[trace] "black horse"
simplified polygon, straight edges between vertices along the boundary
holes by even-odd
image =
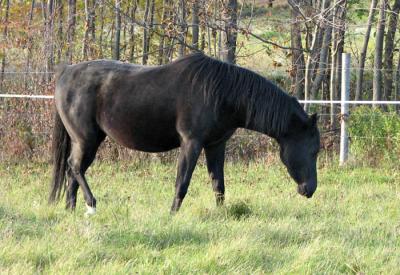
[[[237,128],[244,128],[260,132],[276,139],[280,146],[280,156],[289,173],[298,185],[298,193],[310,198],[317,188],[317,175],[316,164],[320,143],[316,114],[309,117],[295,98],[290,96],[265,78],[249,70],[219,61],[198,53],[177,60],[167,65],[150,67],[103,60],[85,62],[61,68],[58,73],[55,95],[56,112],[53,140],[54,166],[50,201],[58,200],[66,188],[67,208],[75,209],[78,187],[82,189],[89,213],[95,212],[96,201],[89,187],[84,175],[94,159],[99,146],[107,135],[120,144],[129,148],[147,152],[161,152],[180,147],[176,183],[176,189],[171,211],[178,211],[187,192],[191,177],[200,153],[204,149],[209,173],[218,206],[224,202],[224,162],[226,142],[233,134]]]

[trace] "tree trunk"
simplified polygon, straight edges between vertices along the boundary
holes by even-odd
[[[174,19],[177,18],[173,16],[173,11],[172,13],[173,5],[173,1],[171,0],[165,0],[165,11],[164,9],[165,15],[165,19],[163,22],[164,26],[165,24],[164,30],[163,45],[162,52],[160,52],[160,58],[159,56],[160,60],[162,55],[163,61],[159,61],[163,63],[168,63],[170,60],[170,54],[172,54],[173,48],[174,39],[171,36],[171,25],[175,25]]]
[[[384,100],[390,100],[391,98],[393,86],[393,64],[394,44],[394,40],[397,27],[398,19],[398,15],[400,8],[400,0],[395,0],[395,1],[391,10],[385,42],[383,69],[384,68],[383,80],[384,84],[383,97]]]
[[[103,40],[104,22],[104,4],[102,0],[101,0],[100,5],[100,32],[98,41],[99,49],[99,57],[102,58],[104,57],[103,52]]]
[[[82,50],[82,60],[86,61],[88,58],[88,54],[89,32],[90,24],[89,20],[90,16],[89,13],[89,0],[84,0],[85,16],[85,27],[83,43]]]
[[[136,16],[136,12],[138,4],[138,0],[134,0],[131,8],[130,15],[132,19],[132,20],[130,23],[130,31],[129,29],[130,37],[130,51],[129,55],[130,57],[129,59],[131,63],[134,63],[135,61],[134,54],[135,56],[135,25],[133,21],[135,21]]]
[[[57,63],[61,62],[63,46],[64,46],[64,35],[63,30],[64,2],[63,0],[57,0],[57,8],[56,8],[58,12],[57,29],[57,42],[58,46],[57,51]]]
[[[148,58],[148,41],[149,43],[148,36],[148,22],[150,6],[150,0],[146,0],[144,15],[144,19],[143,20],[145,25],[143,29],[143,49],[142,64],[145,65],[147,64]]]
[[[118,60],[120,59],[120,40],[121,24],[120,5],[120,1],[122,0],[115,0],[115,37],[113,51],[113,59]]]
[[[217,46],[218,42],[217,35],[222,31],[220,30],[214,29],[213,28],[211,33],[212,35],[213,41],[214,57],[217,58],[221,54],[218,50]],[[213,21],[214,25],[218,26],[220,25],[222,20],[221,19],[219,13],[220,15],[219,7],[218,3],[220,2],[216,1],[214,3],[214,8]],[[220,27],[223,28],[223,26]]]
[[[155,0],[152,0],[151,3],[150,11],[149,26],[148,35],[147,40],[148,38],[147,47],[148,47],[147,50],[148,54],[150,51],[150,47],[154,31],[154,22],[155,4]]]
[[[398,60],[397,65],[395,77],[395,83],[394,100],[396,101],[400,100],[400,53],[398,56]],[[399,112],[400,110],[400,105],[396,105],[396,111]]]
[[[95,12],[96,0],[84,0],[85,14],[85,28],[83,44],[82,51],[82,56],[83,60],[88,60],[89,57],[93,57],[94,53],[93,52],[93,48],[95,41]]]
[[[337,48],[338,32],[335,27],[332,30],[332,38],[331,55],[330,86],[329,84],[330,92],[330,100],[332,101],[334,97],[336,87],[336,83],[337,79],[336,80],[337,60]],[[337,0],[334,0],[333,5],[333,12],[332,25],[334,26],[338,25],[338,26],[342,27],[344,26],[339,25],[337,15],[338,17],[338,11],[339,9]],[[330,104],[330,121],[331,129],[335,129],[335,124],[336,126],[335,119],[335,104]]]
[[[170,22],[171,18],[171,4],[169,0],[163,0],[162,7],[161,32],[162,35],[160,35],[158,54],[158,64],[160,65],[167,61],[166,54],[167,56],[168,49],[164,46],[169,44],[169,31],[168,27],[169,27],[168,23]]]
[[[66,57],[69,64],[73,63],[72,62],[74,50],[75,35],[76,21],[76,0],[68,0],[68,19],[67,40],[67,44]]]
[[[238,5],[237,0],[227,0],[226,11],[226,16],[223,20],[225,25],[225,29],[223,35],[222,41],[224,50],[222,56],[222,60],[229,63],[236,63],[236,53],[237,31],[237,7]]]
[[[369,40],[370,36],[375,9],[377,4],[377,0],[372,0],[369,13],[367,27],[366,33],[364,38],[364,42],[362,50],[360,56],[359,69],[358,67],[356,86],[355,96],[355,100],[359,100],[362,98],[363,82],[364,70],[368,45]]]
[[[31,29],[33,18],[35,4],[35,0],[32,0],[31,3],[31,7],[29,15],[27,30],[28,28],[28,33],[27,46],[26,44],[27,50],[28,52],[26,61],[25,70],[24,80],[25,90],[29,89],[28,88],[28,75],[30,70],[31,64],[32,55],[33,39],[31,31],[33,31]]]
[[[92,0],[91,10],[90,8],[89,13],[90,11],[89,18],[89,26],[91,37],[91,42],[93,42],[94,43],[96,39],[96,25],[95,21],[96,17],[96,12],[97,0]],[[91,54],[93,54],[92,52]]]
[[[123,40],[122,50],[123,52],[119,54],[122,55],[126,58],[126,53],[128,45],[127,36],[127,19],[125,15],[126,14],[124,11],[124,7],[122,7],[122,9],[123,17],[121,18],[122,34],[122,42]],[[129,6],[131,3],[129,0],[127,8],[127,12],[129,12]]]
[[[195,0],[193,1],[192,14],[192,47],[196,49],[200,48],[199,47],[199,0]]]
[[[387,0],[381,0],[380,7],[379,16],[379,20],[377,24],[377,28],[376,35],[374,65],[373,90],[373,101],[377,101],[381,100],[382,94],[382,62],[383,44],[384,40],[385,22],[387,4]],[[372,106],[377,107],[377,103]]]
[[[7,42],[8,38],[8,30],[9,16],[10,4],[10,0],[6,0],[5,15],[4,23],[3,36],[3,41]],[[2,55],[2,59],[0,73],[0,91],[4,91],[1,89],[3,88],[4,76],[6,61],[6,48],[4,45]]]
[[[200,36],[200,49],[203,53],[204,52],[206,44],[206,40],[205,33],[206,35],[206,30],[205,26],[202,26],[200,30],[201,35]]]
[[[167,8],[167,0],[163,0],[162,5],[162,14],[161,21],[160,32],[162,35],[160,36],[158,54],[158,63],[159,65],[163,64],[164,56],[164,43],[166,36],[166,32],[167,22],[166,22],[168,17]]]
[[[320,54],[318,68],[316,74],[316,76],[311,89],[311,98],[313,99],[317,98],[318,92],[321,87],[321,83],[323,82],[325,75],[326,77],[326,72],[328,60],[328,54],[330,43],[331,43],[332,29],[331,25],[329,25],[325,30],[322,46],[320,50]],[[329,21],[333,18],[330,16]]]
[[[304,75],[305,63],[302,45],[301,29],[299,21],[299,15],[298,11],[292,8],[291,13],[292,18],[291,27],[291,46],[293,49],[291,50],[292,56],[291,80],[292,92],[298,99],[303,98],[304,92]],[[296,6],[301,1],[295,1]]]
[[[321,19],[315,26],[314,33],[312,37],[311,47],[309,49],[309,53],[307,59],[305,73],[305,92],[304,96],[306,101],[310,99],[312,84],[312,80],[315,73],[316,60],[319,53],[319,49],[321,48],[323,34],[324,32],[324,28],[322,25],[323,20]],[[322,0],[321,5],[321,9],[320,13],[325,15],[325,11],[328,5],[330,0]],[[304,104],[304,109],[308,112],[309,104]]]
[[[178,35],[180,42],[178,50],[178,56],[181,57],[185,55],[185,47],[186,27],[187,25],[186,20],[186,7],[185,0],[180,0],[180,18],[178,22],[179,22],[180,28],[179,35]]]
[[[339,95],[341,80],[341,72],[342,56],[344,45],[345,32],[346,28],[345,24],[346,12],[347,0],[341,0],[337,1],[335,0],[334,6],[336,6],[334,15],[333,20],[333,26],[338,26],[337,29],[333,29],[332,38],[331,61],[331,68],[330,91],[330,99],[331,101],[339,99]],[[332,130],[336,129],[336,115],[335,104],[331,104],[330,109],[330,122]]]
[[[50,81],[51,77],[50,71],[51,72],[53,71],[54,63],[54,46],[53,39],[54,17],[54,0],[48,0],[46,9],[45,18],[44,17],[45,23],[45,46],[46,64],[45,69],[46,73],[44,78],[46,82]]]

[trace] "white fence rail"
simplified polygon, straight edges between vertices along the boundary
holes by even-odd
[[[52,95],[35,95],[17,94],[0,94],[0,98],[22,98],[39,99],[52,99],[55,97]]]

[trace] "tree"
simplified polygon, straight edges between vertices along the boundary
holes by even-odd
[[[8,32],[9,16],[10,4],[10,0],[6,0],[5,14],[3,34],[3,41],[7,41],[8,37]],[[6,61],[6,46],[3,46],[2,53],[2,57],[0,73],[0,91],[2,91],[3,86],[4,76]]]
[[[227,0],[223,3],[225,4],[223,13],[224,29],[222,39],[222,45],[223,49],[222,56],[222,60],[223,60],[229,63],[236,63],[236,53],[237,31],[237,9],[238,5],[237,0]]]
[[[318,57],[320,51],[325,30],[325,25],[323,24],[325,20],[324,16],[326,15],[326,11],[329,5],[330,0],[322,0],[321,4],[319,8],[320,12],[319,20],[315,24],[314,31],[312,37],[311,42],[307,42],[307,44],[311,44],[309,47],[309,52],[306,63],[305,76],[305,98],[306,100],[310,99],[311,92],[312,86],[312,81],[316,72],[315,69]],[[309,104],[304,105],[305,110],[308,110]]]
[[[377,101],[381,100],[382,94],[382,58],[383,48],[386,14],[387,0],[381,0],[380,4],[379,17],[376,34],[374,64],[373,88],[373,101]],[[377,105],[375,104],[372,106],[377,107]]]
[[[398,56],[397,66],[395,76],[395,82],[394,100],[399,100],[400,98],[400,53]],[[400,105],[396,105],[396,109],[398,113],[400,110]]]
[[[167,34],[166,36],[167,21],[169,17],[168,15],[169,15],[168,7],[167,6],[168,0],[163,0],[162,5],[162,10],[161,27],[160,33],[161,33],[159,42],[158,57],[158,63],[159,65],[163,64],[164,56],[164,42],[166,38]]]
[[[130,44],[129,60],[133,63],[135,60],[134,61],[135,49],[135,36],[136,38],[135,30],[135,26],[134,22],[130,22],[130,26],[129,30],[130,36],[129,44]],[[135,0],[130,3],[132,4],[130,8],[130,15],[133,20],[135,20],[136,16],[136,12],[138,4],[138,0]]]
[[[330,89],[330,100],[334,100],[338,99],[339,95],[341,79],[342,55],[344,47],[344,43],[346,27],[345,23],[346,13],[347,0],[335,0],[334,7],[334,15],[332,21],[334,28],[332,32],[331,60],[331,66]],[[336,116],[335,105],[331,103],[330,110],[330,119],[331,129],[335,130],[336,126]]]
[[[327,66],[328,60],[328,54],[332,36],[332,22],[334,7],[331,7],[329,14],[326,14],[327,26],[323,28],[324,31],[322,43],[319,54],[319,58],[318,67],[316,71],[315,78],[313,84],[311,88],[311,98],[314,99],[317,97],[317,94],[326,75]]]
[[[118,60],[120,59],[120,39],[121,25],[121,21],[120,0],[115,0],[115,37],[113,51],[113,59]]]
[[[199,17],[199,0],[195,0],[193,1],[192,12],[192,47],[196,49],[200,48],[199,47],[199,22],[200,24]]]
[[[76,21],[76,0],[68,0],[68,19],[67,40],[67,47],[66,54],[67,62],[71,64],[73,59],[74,49]]]
[[[295,6],[292,6],[291,15],[292,19],[291,26],[291,45],[292,49],[291,51],[292,63],[292,67],[290,72],[291,78],[291,84],[293,93],[299,98],[303,98],[304,90],[304,75],[305,63],[302,44],[301,28],[300,21],[301,15],[299,11],[296,7],[300,4],[300,0],[293,0]]]
[[[149,44],[148,46],[149,41],[148,39],[149,31],[148,24],[149,18],[150,0],[146,0],[144,15],[144,17],[143,21],[145,25],[143,29],[143,49],[142,64],[145,65],[147,64],[148,58]]]
[[[155,6],[155,0],[152,0],[151,3],[150,12],[150,16],[148,24],[149,27],[147,28],[149,29],[148,34],[148,38],[147,36],[148,41],[147,43],[148,47],[147,51],[149,51],[150,50],[151,40],[153,36],[154,30],[154,24]]]
[[[365,65],[367,51],[371,30],[374,13],[377,4],[377,0],[372,0],[371,4],[368,18],[367,29],[365,34],[364,41],[360,56],[359,67],[357,75],[356,87],[355,96],[355,100],[360,100],[362,96],[363,84],[364,69]]]
[[[54,47],[53,42],[54,10],[54,0],[48,0],[46,4],[46,1],[41,2],[41,7],[43,19],[44,27],[43,38],[44,46],[44,50],[43,54],[45,57],[46,62],[45,63],[45,72],[46,72],[43,76],[43,80],[46,82],[50,81],[51,76],[49,73],[53,70],[54,60],[54,51],[53,53]]]
[[[26,60],[25,71],[26,73],[24,77],[25,89],[28,89],[28,83],[27,79],[29,71],[30,71],[32,55],[33,41],[33,37],[31,31],[32,24],[34,11],[35,4],[35,0],[32,0],[31,2],[31,6],[29,16],[27,30],[28,28],[28,36],[27,43],[26,47],[28,52]]]
[[[104,57],[104,53],[103,49],[105,44],[107,44],[103,41],[105,40],[104,37],[103,32],[105,24],[105,14],[104,1],[102,0],[99,1],[99,5],[100,11],[99,10],[100,17],[100,21],[99,36],[98,40],[99,50],[99,57],[102,58]]]
[[[95,14],[96,0],[84,0],[85,12],[85,29],[83,42],[82,53],[82,58],[83,60],[87,60],[89,56],[93,56],[93,47],[95,43]]]
[[[180,0],[179,9],[179,20],[178,20],[180,28],[179,27],[179,32],[178,36],[179,38],[179,42],[178,55],[181,57],[185,55],[185,46],[186,26],[186,5],[185,0]]]
[[[57,46],[58,44],[57,51],[57,58],[56,62],[58,63],[61,62],[63,46],[64,44],[64,34],[63,30],[64,12],[64,1],[62,0],[58,0],[56,1],[56,5],[57,19],[58,17],[57,24]],[[31,12],[33,12],[34,5],[34,1],[32,1],[33,5],[32,6]]]
[[[384,67],[383,82],[384,83],[383,98],[385,100],[390,100],[392,95],[393,83],[393,64],[394,42],[395,35],[397,28],[398,18],[398,14],[400,10],[400,0],[395,0],[395,1],[391,10],[388,25],[385,41],[384,56],[383,69]]]

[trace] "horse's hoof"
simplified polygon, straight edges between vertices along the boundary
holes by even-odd
[[[94,215],[96,212],[96,208],[94,207],[92,207],[86,204],[87,210],[85,214],[86,218],[87,217]]]

